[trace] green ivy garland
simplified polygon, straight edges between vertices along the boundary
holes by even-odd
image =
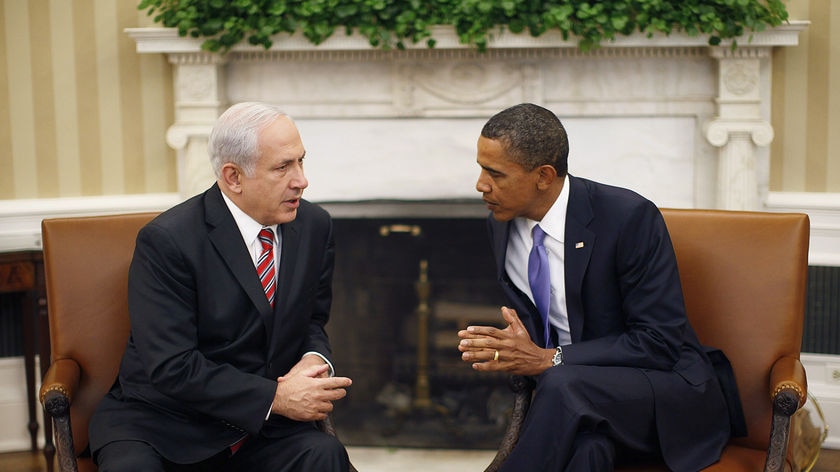
[[[314,45],[322,43],[338,29],[344,29],[347,34],[357,31],[369,40],[373,47],[403,49],[407,43],[415,44],[424,41],[429,48],[436,45],[430,28],[437,25],[453,25],[461,43],[485,50],[492,34],[503,29],[516,33],[526,32],[536,37],[548,31],[559,31],[564,39],[577,38],[579,48],[585,52],[620,35],[666,33],[681,31],[691,36],[706,35],[710,45],[718,45],[724,39],[731,39],[779,25],[789,19],[783,0],[605,0],[599,1],[559,0],[554,2],[534,0],[141,0],[137,9],[148,11],[156,23],[177,28],[180,35],[206,39],[202,46],[205,50],[225,52],[242,41],[269,48],[275,34],[300,32]]]

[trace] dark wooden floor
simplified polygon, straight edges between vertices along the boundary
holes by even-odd
[[[44,459],[42,453],[20,452],[0,454],[0,471],[5,472],[42,472],[46,471]],[[821,452],[816,464],[810,472],[840,472],[840,450],[823,449]]]

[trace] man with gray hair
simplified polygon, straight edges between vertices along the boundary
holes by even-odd
[[[347,471],[349,463],[346,451],[336,438],[317,430],[313,421],[324,419],[352,382],[349,378],[333,376],[330,345],[325,329],[329,316],[334,255],[332,223],[327,212],[301,198],[308,183],[303,170],[305,150],[294,122],[272,105],[242,102],[223,112],[210,134],[208,148],[217,181],[210,189],[159,215],[139,232],[130,271],[128,292],[131,332],[115,384],[98,406],[90,425],[91,451],[100,471]]]

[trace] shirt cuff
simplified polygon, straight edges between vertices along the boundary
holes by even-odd
[[[334,377],[334,368],[331,362],[323,355],[315,351],[310,351],[305,353],[302,357],[304,357],[311,354],[320,357],[329,367],[329,377]]]
[[[332,363],[323,355],[315,351],[310,351],[305,353],[302,357],[304,357],[307,355],[315,355],[321,358],[329,367],[329,376],[332,377],[334,376],[334,369]],[[271,414],[273,404],[273,400],[272,403],[269,407],[269,409],[265,417],[266,422],[268,420]]]

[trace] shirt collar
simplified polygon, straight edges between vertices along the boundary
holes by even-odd
[[[239,230],[246,244],[250,245],[256,240],[259,233],[263,226],[244,212],[223,192],[222,193],[223,198],[236,223]],[[271,227],[272,230],[276,232],[276,228]]]
[[[564,178],[561,192],[541,221],[537,221],[526,219],[527,227],[530,234],[535,225],[539,224],[543,231],[553,239],[562,243],[564,242],[565,226],[568,202],[570,193],[569,188],[569,179],[567,174]]]

